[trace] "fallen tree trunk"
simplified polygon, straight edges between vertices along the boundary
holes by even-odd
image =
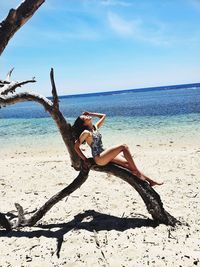
[[[51,76],[52,90],[52,101],[43,96],[32,93],[24,93],[16,94],[15,91],[21,84],[25,84],[29,82],[33,82],[33,80],[26,81],[14,84],[8,88],[11,82],[0,81],[1,92],[0,95],[0,107],[16,103],[22,101],[35,101],[42,105],[45,109],[53,118],[59,130],[70,155],[72,165],[76,170],[80,170],[79,174],[72,183],[51,198],[37,211],[28,219],[25,218],[23,209],[20,204],[15,204],[18,211],[18,221],[14,223],[14,224],[7,219],[5,215],[0,213],[0,225],[8,231],[17,227],[31,226],[37,223],[54,205],[65,197],[69,195],[82,185],[86,181],[90,169],[93,170],[103,172],[110,173],[122,179],[131,185],[139,194],[142,198],[146,206],[148,211],[156,222],[168,225],[174,225],[179,222],[165,210],[159,195],[156,192],[147,182],[140,179],[132,174],[129,170],[114,164],[110,164],[103,166],[96,165],[92,158],[88,160],[89,166],[82,165],[80,159],[74,149],[74,140],[71,126],[65,119],[59,108],[59,100],[58,98],[54,80],[53,69],[51,69],[50,78]],[[11,91],[13,95],[9,95]]]

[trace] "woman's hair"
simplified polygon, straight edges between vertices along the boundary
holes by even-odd
[[[75,140],[79,139],[79,138],[81,134],[84,130],[88,130],[88,128],[85,124],[84,126],[84,120],[80,118],[80,115],[75,121],[72,127],[72,130],[73,136]]]

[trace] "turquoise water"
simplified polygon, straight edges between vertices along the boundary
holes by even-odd
[[[118,94],[90,96],[91,95],[73,97],[61,98],[60,107],[67,120],[72,123],[79,114],[85,110],[89,111],[107,113],[107,118],[105,124],[101,130],[107,140],[111,134],[116,137],[124,134],[133,138],[140,136],[142,137],[155,136],[165,136],[165,135],[186,133],[190,135],[199,133],[200,127],[200,89],[195,89],[186,88],[182,89],[155,91],[119,93]],[[26,102],[0,109],[0,147],[6,147],[15,144],[25,144],[29,142],[42,144],[47,143],[51,140],[59,143],[60,135],[53,121],[38,103]]]

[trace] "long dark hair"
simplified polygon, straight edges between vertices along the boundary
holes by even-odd
[[[73,136],[76,142],[77,138],[78,140],[81,134],[84,130],[89,130],[89,128],[85,125],[84,124],[84,120],[80,118],[80,115],[75,121],[72,127],[72,130]]]

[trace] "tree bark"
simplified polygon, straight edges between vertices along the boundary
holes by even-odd
[[[8,14],[6,18],[0,23],[0,55],[1,55],[7,45],[9,41],[12,37],[17,31],[19,29],[29,20],[36,11],[45,1],[46,0],[25,0],[15,9],[11,9]]]
[[[53,101],[50,100],[43,96],[36,94],[27,92],[18,94],[17,93],[10,95],[11,91],[13,93],[21,84],[25,84],[33,80],[23,81],[22,83],[13,84],[14,87],[10,86],[8,91],[7,89],[11,82],[0,81],[1,90],[0,97],[0,106],[4,106],[14,104],[21,101],[26,101],[28,100],[35,101],[42,105],[49,113],[54,120],[58,128],[69,153],[72,165],[77,170],[81,170],[76,179],[68,186],[49,199],[35,214],[28,219],[25,218],[23,209],[19,204],[15,204],[18,211],[18,223],[12,224],[4,215],[0,213],[0,225],[8,230],[18,227],[27,226],[31,226],[38,222],[52,206],[65,197],[69,195],[82,185],[86,180],[90,169],[102,172],[111,173],[129,183],[139,194],[142,198],[149,212],[155,221],[169,225],[174,225],[179,222],[164,209],[162,201],[156,191],[146,182],[133,175],[129,170],[113,164],[109,164],[105,166],[97,166],[92,158],[88,160],[89,165],[81,165],[81,161],[74,149],[74,140],[71,126],[65,119],[59,108],[59,101],[54,80],[53,69],[51,69],[50,77],[51,77]]]

